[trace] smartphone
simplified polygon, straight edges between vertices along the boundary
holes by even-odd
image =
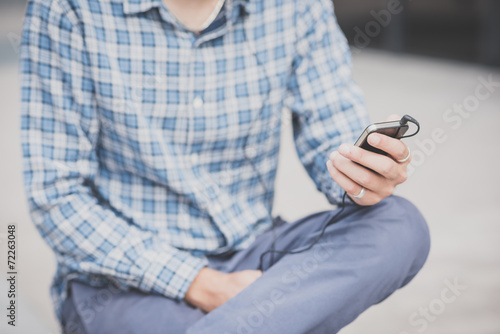
[[[385,152],[370,145],[367,140],[369,135],[373,133],[378,133],[394,138],[399,139],[405,135],[409,128],[408,124],[404,124],[399,120],[394,120],[396,121],[391,121],[376,123],[369,125],[363,132],[354,145],[362,148],[372,152],[384,155],[389,155]]]

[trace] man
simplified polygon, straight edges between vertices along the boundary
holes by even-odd
[[[52,289],[57,314],[66,333],[334,333],[413,278],[425,262],[429,247],[428,227],[417,209],[405,200],[391,195],[396,185],[405,181],[410,152],[403,142],[380,135],[371,135],[369,143],[389,153],[388,157],[364,151],[351,145],[369,122],[359,87],[352,80],[350,55],[346,41],[337,25],[330,0],[32,0],[28,5],[22,45],[22,136],[25,180],[33,221],[56,255],[58,266]],[[308,249],[324,225],[337,211],[320,212],[289,225],[271,215],[280,136],[280,117],[283,106],[292,111],[296,150],[309,175],[331,203],[340,203],[344,189],[350,198],[336,224],[328,225],[322,238]],[[276,252],[260,258],[273,244]]]

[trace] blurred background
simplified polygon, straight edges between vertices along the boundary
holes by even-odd
[[[352,46],[355,77],[365,92],[367,104],[374,121],[382,120],[391,113],[410,114],[422,123],[422,132],[407,143],[412,147],[413,159],[408,182],[397,189],[397,193],[412,200],[422,211],[430,226],[433,243],[428,262],[420,274],[406,287],[381,304],[371,308],[352,324],[343,330],[342,334],[384,333],[389,334],[500,334],[500,157],[498,148],[500,116],[500,0],[334,0],[338,20]],[[0,113],[0,239],[3,255],[7,225],[16,222],[18,229],[18,322],[16,328],[7,327],[4,314],[0,326],[0,333],[59,333],[49,296],[49,287],[55,264],[53,255],[30,222],[22,186],[19,134],[19,95],[17,69],[17,52],[25,5],[25,0],[0,0],[0,93],[2,109]],[[290,127],[285,123],[277,183],[275,212],[290,220],[330,207],[322,195],[318,193],[297,159],[292,143]],[[5,281],[3,277],[0,281],[0,307],[6,310]],[[2,254],[0,268],[3,276],[6,271],[6,259]]]

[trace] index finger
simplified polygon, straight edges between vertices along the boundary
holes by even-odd
[[[402,160],[408,157],[409,151],[407,147],[401,140],[390,137],[382,134],[377,133],[373,133],[368,136],[368,143],[374,147],[382,150],[389,154],[395,161]]]

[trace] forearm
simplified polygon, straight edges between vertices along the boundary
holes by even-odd
[[[100,275],[111,276],[125,285],[149,293],[160,294],[173,299],[182,299],[188,287],[196,275],[207,263],[206,259],[191,256],[188,252],[181,251],[167,244],[159,236],[125,220],[110,209],[100,204],[83,185],[62,185],[59,179],[57,189],[70,188],[77,193],[65,193],[55,199],[49,200],[42,190],[34,191],[41,187],[33,185],[27,187],[31,205],[31,211],[34,222],[49,246],[64,259],[66,265],[84,275]]]

